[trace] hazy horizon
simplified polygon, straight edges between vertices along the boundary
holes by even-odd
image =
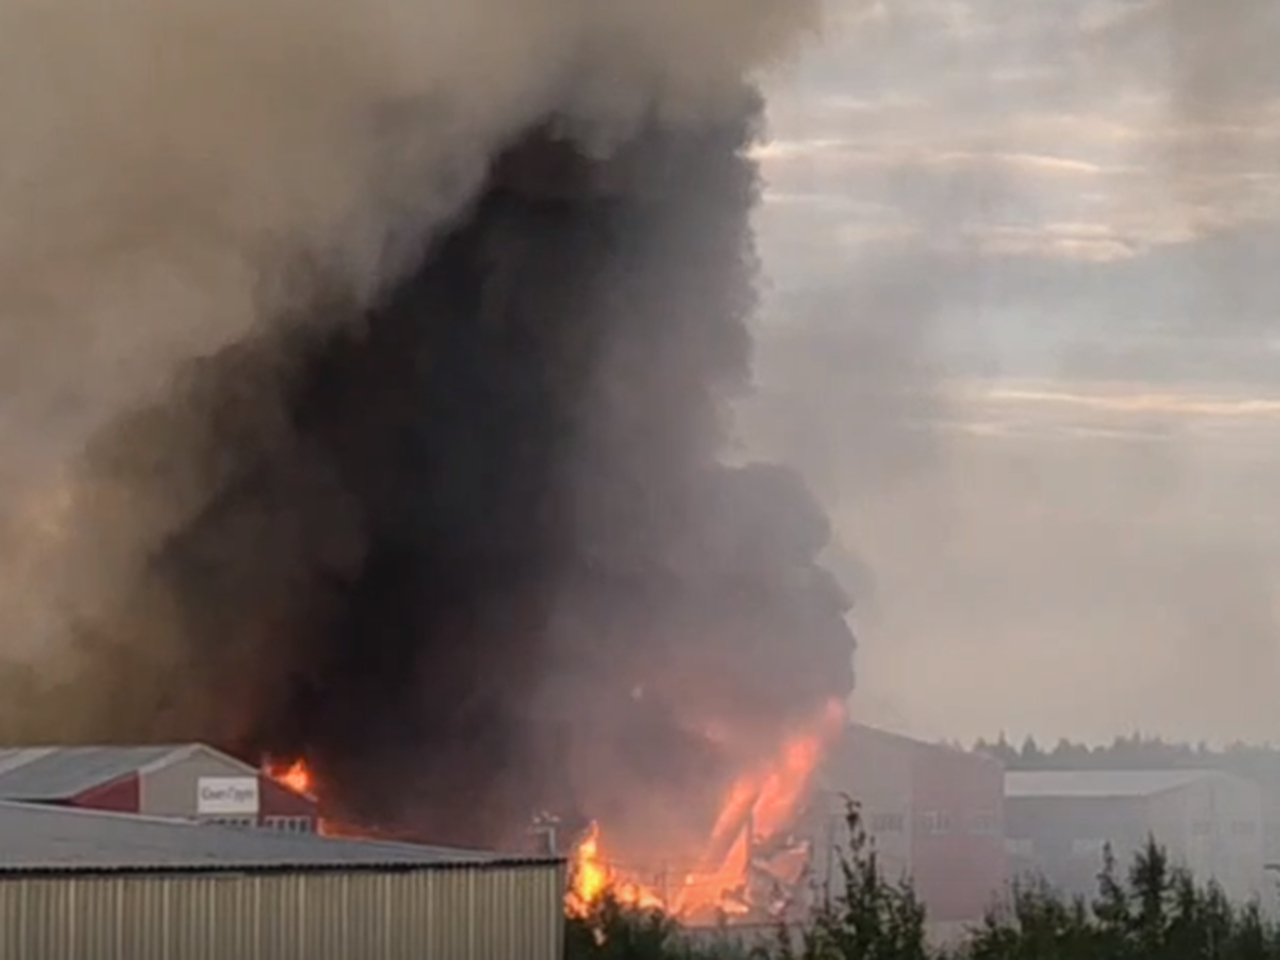
[[[928,738],[1065,737],[1101,742],[1137,730],[1195,742],[1280,739],[1280,709],[1267,698],[1280,673],[1277,619],[1280,511],[1270,494],[1280,480],[1280,272],[1269,267],[1280,248],[1280,73],[1265,54],[1280,38],[1277,5],[1226,3],[1214,14],[1181,0],[1108,0],[1015,7],[997,0],[835,3],[832,32],[793,75],[774,82],[769,144],[760,150],[769,187],[759,220],[771,292],[760,324],[759,395],[743,408],[747,448],[781,453],[806,470],[833,510],[860,631],[854,716]]]

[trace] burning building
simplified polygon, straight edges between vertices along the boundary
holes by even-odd
[[[10,131],[14,161],[35,183],[0,195],[11,304],[0,327],[58,331],[22,342],[27,362],[9,395],[6,448],[39,450],[11,483],[0,554],[14,573],[2,605],[6,630],[38,641],[12,654],[14,687],[0,698],[0,735],[23,741],[211,742],[246,759],[304,763],[311,791],[334,822],[456,845],[521,846],[535,811],[554,811],[569,831],[592,824],[619,862],[656,849],[693,863],[685,879],[748,863],[782,871],[796,754],[811,769],[829,703],[842,703],[853,685],[846,596],[820,563],[830,527],[799,476],[779,464],[727,464],[731,403],[751,386],[751,320],[757,271],[749,222],[759,183],[749,152],[763,108],[750,79],[814,25],[812,6],[799,0],[510,4],[291,3],[166,5],[142,0],[125,16],[63,24],[57,15],[0,25],[6,44],[27,34],[40,70],[61,76],[42,127]],[[134,115],[105,131],[88,120],[96,103],[127,104]],[[137,47],[163,56],[88,57],[90,51]],[[719,883],[703,899],[725,909],[735,894]]]
[[[256,827],[292,833],[317,833],[318,821],[315,802],[248,764],[201,744],[140,747],[51,747],[0,749],[0,801],[47,805],[247,827]]]
[[[712,827],[701,843],[651,851],[645,866],[613,858],[605,848],[599,826],[593,823],[573,854],[569,909],[585,916],[607,893],[634,907],[660,909],[694,925],[719,925],[731,921],[776,923],[800,914],[808,907],[806,881],[811,879],[815,834],[798,831],[813,797],[818,766],[829,747],[840,738],[845,718],[844,705],[831,700],[819,716],[789,737],[776,755],[742,772],[727,790]]]

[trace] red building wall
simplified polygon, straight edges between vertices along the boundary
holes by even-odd
[[[270,817],[307,817],[312,819],[312,829],[315,829],[318,816],[317,805],[314,800],[288,789],[266,774],[260,774],[259,779],[260,822]]]
[[[126,813],[139,813],[141,803],[139,778],[135,773],[92,789],[73,798],[70,805],[81,808]]]
[[[270,777],[262,773],[259,777],[259,825],[265,825],[269,817],[309,818],[311,833],[318,829],[318,813],[315,801],[286,788]],[[141,784],[138,775],[132,774],[84,792],[71,800],[70,805],[85,809],[138,814],[141,810]]]
[[[1003,889],[1006,875],[1003,830],[1004,771],[998,761],[947,748],[920,743],[915,746],[912,767],[912,827],[911,861],[916,890],[928,907],[930,918],[942,922],[978,920]]]

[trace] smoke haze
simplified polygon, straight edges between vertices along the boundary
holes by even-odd
[[[770,91],[772,143],[761,152],[768,191],[759,219],[763,256],[775,280],[758,336],[758,396],[744,409],[746,446],[800,463],[832,505],[839,539],[857,553],[834,560],[848,576],[861,641],[855,715],[930,737],[1023,736],[1105,739],[1135,729],[1196,740],[1275,739],[1277,663],[1275,489],[1277,289],[1273,264],[1280,250],[1276,131],[1278,7],[1271,3],[1201,4],[1176,0],[1035,3],[905,1],[839,5],[827,42],[794,81]]]
[[[310,303],[318,283],[365,300],[413,256],[425,223],[440,223],[475,194],[492,153],[553,112],[595,149],[627,135],[651,115],[687,121],[737,109],[737,87],[746,71],[786,52],[814,19],[807,3],[626,3],[602,9],[582,2],[456,4],[383,2],[153,3],[143,0],[107,12],[88,4],[7,3],[0,9],[4,90],[0,110],[11,151],[0,190],[5,268],[6,435],[37,450],[15,462],[44,469],[48,458],[56,463],[117,409],[163,388],[177,362],[230,344]]]
[[[756,267],[749,215],[760,191],[752,158],[762,108],[751,82],[816,28],[816,10],[802,2],[469,3],[187,3],[98,8],[11,3],[0,9],[1,105],[10,159],[0,188],[6,472],[4,636],[10,658],[0,728],[9,741],[208,740],[250,757],[306,755],[339,814],[456,843],[519,844],[536,809],[608,818],[620,842],[702,830],[729,777],[853,687],[847,597],[816,561],[831,537],[826,516],[796,473],[767,463],[721,464],[730,401],[749,387]]]
[[[1004,0],[832,3],[826,40],[769,93],[773,143],[756,147],[755,77],[813,38],[818,12],[809,3],[131,2],[108,12],[74,2],[0,7],[0,113],[8,162],[0,177],[0,634],[10,658],[0,732],[12,741],[206,738],[247,754],[306,752],[343,812],[459,842],[510,843],[537,805],[607,818],[624,840],[661,824],[664,836],[700,826],[695,797],[713,797],[728,771],[852,688],[845,592],[815,559],[821,555],[856,598],[861,637],[856,715],[926,735],[967,737],[1006,731],[1105,738],[1130,727],[1197,738],[1271,737],[1275,676],[1275,254],[1279,253],[1274,4],[1187,0],[1009,3]],[[757,250],[772,281],[754,331]]]

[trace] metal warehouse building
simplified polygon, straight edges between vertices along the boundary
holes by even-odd
[[[1131,857],[1152,835],[1176,863],[1188,867],[1201,881],[1216,880],[1231,897],[1243,900],[1260,895],[1264,886],[1262,843],[1262,795],[1257,784],[1229,774],[1208,770],[1096,770],[1092,771],[1019,771],[1006,774],[1006,821],[1010,863],[1016,873],[1037,873],[1064,891],[1089,896],[1095,893],[1105,845],[1110,845],[1122,869],[1127,869]]]
[[[565,870],[563,860],[503,858],[497,855],[396,843],[355,841],[22,803],[0,802],[0,957],[12,960],[436,960],[561,960],[563,950]]]
[[[234,824],[302,832],[316,832],[319,817],[315,801],[285,787],[254,767],[201,743],[167,746],[67,746],[0,749],[0,800],[30,802]]]

